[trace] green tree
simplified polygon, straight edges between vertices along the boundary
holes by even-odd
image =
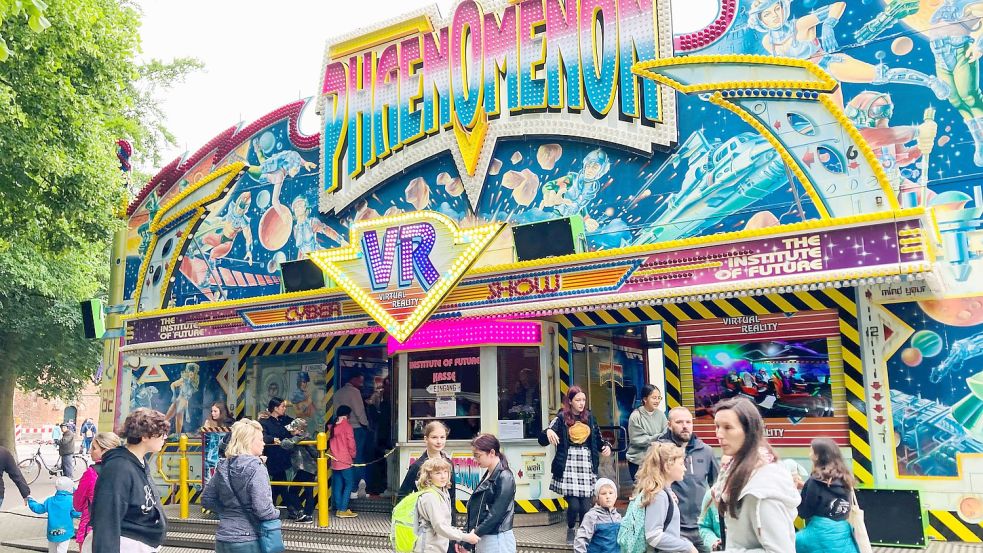
[[[79,301],[102,294],[108,280],[109,243],[113,232],[124,224],[116,215],[126,196],[115,153],[115,141],[121,137],[132,141],[136,150],[152,156],[169,138],[152,103],[156,91],[201,66],[194,60],[137,64],[139,13],[133,6],[113,0],[56,0],[44,8],[52,27],[38,34],[27,25],[4,24],[3,31],[11,56],[0,65],[0,200],[0,445],[13,446],[13,385],[49,397],[73,398],[80,392],[100,362],[101,342],[82,339]],[[0,8],[14,0],[0,0]]]
[[[26,18],[28,27],[35,32],[40,32],[49,27],[50,23],[44,15],[44,11],[47,7],[46,3],[41,0],[0,0],[0,31],[6,19],[16,21]],[[9,57],[10,51],[2,34],[0,34],[0,62],[4,61]]]

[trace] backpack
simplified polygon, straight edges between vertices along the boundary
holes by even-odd
[[[645,521],[645,507],[641,505],[642,495],[637,495],[630,503],[622,520],[617,539],[618,545],[622,553],[645,553],[647,547]],[[668,526],[674,514],[674,503],[668,491],[664,490],[669,499],[666,519],[664,523],[664,529]]]
[[[414,492],[399,501],[392,512],[390,540],[394,550],[399,553],[409,553],[413,551],[417,541],[419,533],[417,503],[419,499],[423,494],[437,491],[429,488],[424,490]]]

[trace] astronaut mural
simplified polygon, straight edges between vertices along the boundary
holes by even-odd
[[[171,423],[171,431],[175,434],[197,432],[205,420],[206,412],[214,401],[227,401],[227,392],[223,370],[226,365],[226,359],[212,359],[190,362],[163,362],[131,367],[129,377],[130,387],[128,411],[141,407],[162,411]]]
[[[465,226],[496,220],[519,224],[572,216],[583,217],[589,249],[609,249],[858,213],[889,207],[859,200],[861,191],[837,183],[869,179],[841,125],[825,108],[769,100],[761,121],[786,145],[791,158],[781,156],[772,142],[740,117],[707,101],[707,94],[676,94],[677,135],[670,148],[628,148],[623,140],[590,139],[531,132],[487,142],[488,160],[479,186],[473,186],[450,148],[405,165],[364,192],[327,210],[323,204],[324,174],[338,163],[318,150],[321,135],[304,136],[295,129],[302,103],[291,104],[250,125],[224,131],[199,152],[165,167],[130,208],[126,292],[130,299],[142,286],[160,282],[161,307],[268,295],[279,291],[279,263],[303,258],[312,251],[344,244],[351,221],[423,209],[439,211]],[[978,67],[983,48],[983,0],[873,0],[853,2],[814,0],[722,0],[718,19],[701,32],[674,36],[675,56],[754,54],[815,63],[836,80],[830,98],[869,145],[899,207],[926,205],[937,207],[952,278],[970,287],[976,261],[983,257],[983,237],[979,231],[982,202],[978,180],[983,162],[983,122]],[[173,245],[182,245],[181,260],[160,257],[163,235],[151,253],[153,219],[167,220],[160,208],[195,186],[204,176],[234,162],[244,166],[225,191],[207,205],[204,219],[185,230],[175,227]],[[492,98],[512,110],[525,108],[525,96],[513,97],[504,76],[502,92]],[[373,154],[380,146],[376,137],[353,157],[351,125],[347,126],[349,149],[338,160]],[[659,103],[643,94],[638,105],[657,111]],[[443,118],[442,111],[426,97],[423,106]],[[615,73],[615,94],[629,82]],[[637,33],[627,14],[617,23]],[[593,88],[580,101],[593,109]],[[624,118],[631,105],[613,102]],[[329,65],[323,87],[331,86]],[[552,89],[545,96],[553,106]]]

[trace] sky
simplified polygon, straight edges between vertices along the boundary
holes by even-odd
[[[349,2],[302,0],[280,0],[276,3],[256,0],[140,0],[143,13],[141,35],[143,60],[154,58],[166,60],[186,56],[196,57],[205,64],[205,69],[194,74],[159,98],[169,128],[177,138],[177,146],[164,152],[162,159],[165,164],[185,151],[194,151],[224,129],[241,121],[250,122],[289,102],[314,95],[318,86],[325,45],[331,39],[400,15],[436,4],[443,16],[449,14],[456,0],[361,0]],[[674,3],[673,26],[675,34],[702,28],[716,16],[717,0],[686,0]],[[312,104],[301,119],[301,131],[312,134],[318,132],[318,122]],[[142,167],[149,172],[155,172],[155,167]]]

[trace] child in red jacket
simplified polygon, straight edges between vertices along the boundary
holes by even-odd
[[[334,422],[327,425],[330,436],[329,446],[331,457],[332,481],[332,498],[337,517],[351,518],[359,516],[348,508],[350,495],[354,488],[354,478],[353,461],[356,455],[356,447],[353,429],[348,420],[351,410],[350,406],[342,405],[336,410]]]

